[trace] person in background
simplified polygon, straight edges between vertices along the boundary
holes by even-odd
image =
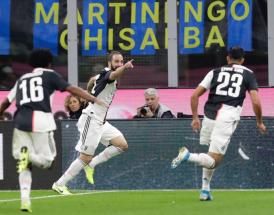
[[[87,103],[78,96],[73,95],[69,94],[65,99],[64,105],[65,109],[68,113],[69,117],[69,119],[79,119],[82,113],[82,111],[87,105]]]
[[[175,118],[175,117],[170,109],[170,108],[165,105],[160,103],[159,101],[160,99],[157,90],[154,88],[149,88],[144,91],[145,105],[141,107],[137,108],[137,115],[134,116],[134,118]]]

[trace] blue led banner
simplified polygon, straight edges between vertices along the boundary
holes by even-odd
[[[205,0],[200,1],[194,0],[180,0],[179,11],[179,52],[180,54],[184,54],[203,53],[204,51],[204,6]]]
[[[0,0],[0,54],[3,55],[8,55],[10,51],[10,0]]]
[[[127,52],[132,55],[154,55],[166,49],[168,40],[167,11],[168,4],[164,1],[152,0],[113,1],[105,0],[79,0],[77,13],[78,29],[81,35],[79,35],[79,51],[82,56],[103,56],[112,50],[120,50],[123,52]],[[218,49],[227,48],[237,45],[242,47],[248,51],[253,50],[252,43],[252,39],[253,0],[218,0],[214,1],[208,0],[180,0],[178,7],[178,38],[179,54],[201,54]],[[19,41],[27,47],[34,48],[49,48],[56,55],[63,51],[67,51],[67,14],[60,10],[65,8],[60,8],[62,5],[61,0],[46,0],[24,1],[24,6],[32,9],[34,14],[25,14],[23,9],[21,13],[13,13],[11,18],[11,12],[16,5],[10,0],[0,0],[0,55],[11,55],[10,47],[15,47]],[[29,41],[15,37],[18,25],[13,24],[17,22],[20,18],[20,30],[23,38],[28,37]],[[10,46],[13,41],[16,38],[14,46]],[[27,17],[25,20],[23,16]]]
[[[59,0],[36,0],[35,3],[34,17],[33,38],[33,47],[36,48],[49,48],[55,56],[56,55],[58,54],[58,31],[59,9]]]
[[[106,0],[83,0],[83,15],[82,38],[82,56],[99,56],[107,54],[107,32],[108,12],[106,9],[108,4]]]
[[[159,3],[156,3],[155,0],[132,0],[132,4],[135,4],[137,9],[136,12],[136,18],[131,20],[131,29],[132,27],[134,33],[132,36],[133,40],[135,41],[135,45],[131,51],[132,56],[133,55],[151,55],[155,54],[155,48],[159,48],[158,42],[157,42],[155,34],[156,34],[156,26],[154,22],[157,22],[157,18],[155,19],[153,23],[153,16],[148,16],[148,13],[144,13],[144,11],[148,11],[152,14],[155,14],[155,10],[159,11]]]
[[[230,12],[228,18],[228,41],[227,48],[229,48],[233,46],[241,46],[244,50],[249,51],[253,50],[252,49],[252,0],[229,0],[228,3],[228,8],[230,8]]]

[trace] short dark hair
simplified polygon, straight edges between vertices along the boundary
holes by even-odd
[[[111,62],[113,56],[116,55],[122,55],[121,52],[117,51],[111,51],[108,55],[108,59],[107,57],[108,62]]]
[[[52,62],[53,60],[53,56],[50,50],[48,49],[40,48],[42,49],[34,49],[31,53],[29,59],[29,65],[30,65],[35,68],[40,67],[44,68],[49,66]]]
[[[238,46],[234,46],[236,47],[231,47],[228,52],[228,56],[232,59],[236,60],[240,60],[244,58],[244,49]]]

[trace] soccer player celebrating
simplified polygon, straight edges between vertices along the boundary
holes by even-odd
[[[52,189],[62,195],[67,195],[71,194],[66,185],[71,180],[83,169],[85,169],[87,178],[90,183],[93,183],[93,178],[92,176],[94,167],[99,164],[107,161],[111,158],[120,154],[128,149],[127,142],[120,131],[105,120],[107,114],[108,108],[90,102],[88,106],[82,112],[82,114],[77,124],[80,134],[80,138],[75,148],[80,154],[78,158],[72,162],[70,166],[57,182],[53,184]],[[133,68],[132,60],[124,64],[122,54],[117,51],[112,51],[108,57],[108,67],[104,68],[99,74],[91,78],[88,84],[88,90],[91,94],[100,99],[107,104],[110,105],[114,96],[116,89],[117,79],[124,74],[127,69]],[[106,146],[107,148],[95,157],[93,157],[99,142]]]
[[[0,107],[0,118],[3,118],[3,113],[15,99],[17,109],[14,116],[14,126],[12,148],[13,157],[18,160],[17,167],[17,171],[19,174],[19,182],[21,193],[21,211],[32,212],[31,208],[30,193],[32,180],[31,169],[31,165],[35,165],[39,168],[45,169],[50,167],[56,155],[56,149],[53,137],[53,132],[56,128],[56,126],[51,109],[51,99],[55,90],[62,91],[67,91],[95,103],[98,105],[108,106],[107,105],[85,91],[78,87],[71,85],[62,79],[60,75],[53,70],[50,69],[53,57],[50,51],[46,49],[36,49],[30,54],[29,64],[34,68],[32,72],[24,74],[17,82],[6,98],[2,103]]]
[[[200,193],[200,200],[205,201],[212,200],[212,196],[210,192],[210,182],[215,169],[221,162],[225,154],[232,135],[237,127],[239,121],[243,103],[246,95],[246,91],[248,91],[252,102],[254,112],[256,116],[257,126],[261,133],[266,133],[266,128],[262,119],[262,110],[257,90],[258,86],[253,71],[242,65],[244,61],[244,50],[239,47],[234,47],[229,50],[227,58],[228,65],[210,71],[199,85],[194,91],[191,98],[191,107],[193,116],[192,125],[193,130],[197,132],[200,128],[200,121],[198,117],[198,108],[199,98],[209,89],[209,96],[204,108],[204,117],[200,134],[200,144],[209,146],[208,154],[202,153],[190,153],[186,147],[181,148],[177,157],[172,160],[171,168],[176,168],[182,161],[195,163],[203,167],[202,180],[202,189]]]

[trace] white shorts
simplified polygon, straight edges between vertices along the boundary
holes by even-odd
[[[103,124],[95,119],[91,116],[89,116],[86,114],[82,114],[78,121],[77,126],[80,133],[80,138],[75,148],[78,151],[85,154],[90,155],[94,155],[95,151],[98,146],[100,142],[105,146],[109,146],[110,142],[110,140],[119,136],[123,136],[123,134],[115,127],[110,124],[111,123],[106,122]]]
[[[56,156],[56,149],[55,142],[53,136],[53,131],[47,132],[28,132],[19,130],[15,128],[13,134],[12,152],[13,156],[16,160],[20,158],[20,152],[22,147],[27,147],[29,151],[30,155],[31,155],[34,154],[39,157],[40,156],[42,161],[46,160],[45,167],[49,167]],[[30,156],[30,160],[31,160],[31,156]]]
[[[202,126],[200,136],[200,144],[203,145],[209,145],[209,152],[217,153],[218,154],[225,154],[229,144],[231,138],[238,124],[239,120],[226,122],[228,121],[214,120],[210,119],[206,117],[204,117],[202,124]]]

